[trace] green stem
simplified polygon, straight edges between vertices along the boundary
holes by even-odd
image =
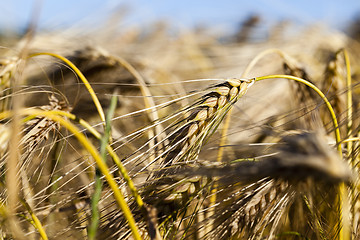
[[[98,205],[101,198],[102,187],[101,174],[98,168],[96,168],[95,181],[95,188],[91,203],[91,207],[92,213],[91,218],[91,222],[89,226],[88,235],[89,239],[92,240],[96,239],[96,234],[100,220],[100,213]],[[115,94],[111,99],[110,107],[106,116],[105,127],[105,131],[103,135],[100,140],[100,154],[104,162],[106,163],[107,154],[107,150],[106,148],[109,144],[111,133],[111,120],[114,114],[116,108],[117,98]]]
[[[100,220],[100,214],[98,206],[98,204],[101,198],[102,185],[101,176],[100,172],[97,169],[95,177],[95,188],[91,201],[91,212],[92,210],[91,218],[91,222],[88,229],[88,236],[89,240],[93,240],[96,239],[96,234]]]

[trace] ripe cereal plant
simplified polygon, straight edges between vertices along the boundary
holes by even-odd
[[[46,44],[51,37],[35,36],[27,58],[16,57],[11,51],[2,53],[0,70],[1,87],[0,138],[0,200],[1,238],[46,239],[305,239],[359,239],[359,143],[358,111],[359,101],[357,55],[350,54],[340,46],[324,42],[324,37],[316,39],[313,34],[303,34],[302,38],[310,38],[316,47],[308,45],[309,50],[322,56],[316,59],[291,51],[294,47],[274,41],[254,46],[250,41],[246,46],[222,43],[201,33],[179,35],[178,41],[160,44],[168,38],[158,28],[153,34],[134,36],[131,41],[124,39],[120,50],[110,43],[106,47],[108,51],[94,43],[87,47],[60,45],[50,47]],[[9,207],[8,159],[14,145],[10,147],[15,116],[19,119],[17,168],[18,200]],[[14,96],[22,96],[24,104],[15,111],[13,107]],[[357,49],[358,45],[349,41],[350,48]],[[272,49],[278,45],[284,45],[282,50]]]

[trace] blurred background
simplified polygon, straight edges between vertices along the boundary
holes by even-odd
[[[42,31],[73,27],[79,27],[83,29],[91,29],[104,26],[104,22],[121,19],[116,27],[120,29],[124,26],[144,27],[155,22],[162,21],[176,29],[208,28],[221,35],[234,34],[240,27],[257,25],[259,37],[264,37],[267,30],[280,22],[290,22],[296,26],[305,26],[317,24],[325,25],[329,28],[343,31],[353,35],[360,21],[360,1],[356,0],[334,1],[318,0],[290,1],[278,0],[236,1],[232,0],[212,1],[204,0],[192,1],[188,0],[178,1],[152,0],[153,1],[141,0],[124,1],[118,0],[84,0],[72,1],[68,0],[62,1],[38,0],[16,0],[12,1],[1,1],[0,32],[14,32],[18,34],[24,33],[30,21],[37,22],[37,29]]]

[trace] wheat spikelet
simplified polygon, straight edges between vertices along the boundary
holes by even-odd
[[[174,148],[166,154],[163,159],[159,167],[164,167],[179,162],[190,162],[195,160],[203,144],[219,125],[226,114],[229,111],[233,104],[237,102],[239,98],[243,96],[246,92],[251,83],[249,80],[230,79],[223,83],[214,86],[212,91],[202,97],[187,109],[185,113],[186,118],[182,122],[176,123],[173,126],[177,128],[171,131],[170,146],[166,147]]]
[[[218,201],[215,215],[210,217],[214,220],[214,229],[206,235],[210,238],[225,239],[236,236],[240,238],[255,239],[264,236],[271,239],[289,226],[283,226],[286,214],[297,214],[298,209],[292,207],[295,202],[300,200],[300,205],[304,204],[301,199],[311,199],[320,203],[313,203],[322,210],[324,206],[320,207],[325,199],[314,199],[313,193],[326,186],[331,190],[330,197],[324,197],[329,202],[334,201],[333,196],[336,192],[336,188],[331,187],[342,181],[348,182],[352,180],[353,176],[346,163],[340,160],[334,150],[327,145],[319,134],[305,132],[298,134],[292,134],[284,136],[274,149],[278,153],[270,157],[256,161],[242,161],[225,166],[210,166],[203,165],[196,167],[185,166],[175,175],[217,177],[222,189],[220,195],[225,197]],[[317,212],[309,226],[313,229],[313,234],[318,234],[319,228],[315,220],[328,212]],[[324,227],[324,234],[328,237],[334,234],[333,229]],[[297,221],[298,224],[306,225],[306,221]],[[229,189],[233,189],[233,193],[229,192],[225,194]],[[291,227],[296,226],[290,221]],[[325,223],[329,225],[335,224],[330,222]]]
[[[210,239],[227,239],[236,237],[250,239],[255,239],[261,237],[273,238],[282,231],[308,228],[313,230],[304,234],[308,236],[326,237],[335,236],[338,229],[337,222],[331,222],[337,212],[325,210],[331,204],[335,204],[336,186],[339,182],[352,182],[353,176],[346,163],[339,159],[335,152],[318,133],[301,132],[297,133],[286,134],[274,148],[275,155],[256,161],[248,161],[244,160],[226,165],[222,165],[200,161],[190,165],[186,163],[174,165],[166,174],[160,170],[162,174],[146,183],[142,192],[148,204],[157,208],[157,220],[161,230],[167,237],[193,236],[202,232],[202,237]],[[207,220],[198,220],[201,204],[206,206],[209,196],[209,186],[213,177],[217,177],[220,186],[218,192],[220,196],[215,206],[216,210],[214,215],[207,216]],[[104,228],[118,229],[118,234],[126,232],[121,214],[114,212],[105,216],[105,219],[113,219]],[[210,218],[214,221],[213,229],[209,232],[204,232]],[[314,194],[324,188],[329,189],[329,193],[325,193],[320,197]],[[286,219],[289,215],[302,217],[302,219],[293,219],[286,225]],[[322,222],[321,218],[328,219],[326,223]],[[139,224],[145,226],[138,218]],[[121,236],[116,234],[111,236]]]
[[[229,184],[236,182],[255,182],[263,178],[268,177],[276,179],[280,178],[287,181],[301,181],[310,177],[316,180],[320,180],[335,183],[350,180],[351,174],[347,164],[339,159],[337,155],[324,141],[324,137],[320,137],[319,134],[305,132],[301,134],[297,133],[289,133],[281,138],[280,142],[273,147],[276,152],[274,156],[270,156],[265,159],[252,161],[246,160],[223,166],[221,165],[209,166],[189,166],[182,170],[187,176],[204,175],[210,177],[217,177],[222,176],[220,181]]]
[[[134,171],[134,176],[147,169],[158,168],[162,168],[180,162],[184,162],[195,161],[202,145],[216,129],[227,112],[238,99],[245,94],[248,88],[252,85],[252,81],[236,79],[230,79],[224,83],[213,86],[206,90],[208,93],[196,100],[194,104],[191,104],[176,112],[171,114],[163,119],[159,119],[153,124],[128,135],[129,142],[142,135],[149,129],[154,127],[158,124],[162,124],[168,121],[175,119],[175,122],[169,124],[165,129],[167,137],[150,148],[145,151],[147,143],[143,144],[137,151],[130,156],[124,159],[124,163],[134,166],[141,166],[129,171]],[[151,156],[155,156],[154,160],[148,162]],[[183,116],[181,120],[175,118],[179,117]]]
[[[173,184],[176,184],[169,189],[175,188],[174,194],[178,194],[185,196],[189,190],[191,195],[195,192],[194,185],[197,185],[197,191],[201,190],[200,186],[199,179],[188,182],[186,186],[175,182],[166,176],[173,172],[173,167],[181,163],[185,164],[196,161],[202,146],[216,129],[228,111],[246,92],[253,82],[245,79],[229,79],[224,82],[213,86],[207,89],[208,93],[204,95],[188,106],[184,107],[179,113],[184,116],[182,120],[172,123],[165,129],[168,133],[164,141],[168,142],[163,149],[158,150],[161,142],[156,144],[153,148],[146,151],[146,155],[142,155],[137,161],[140,162],[155,151],[156,155],[155,161],[143,167],[141,171],[149,168],[150,164],[156,165],[156,169],[162,169],[159,171],[149,172],[146,183],[141,193],[146,198],[144,199],[149,206],[153,206],[157,209],[157,213],[159,223],[166,220],[167,216],[172,216],[174,209],[181,209],[181,206],[175,207],[176,201],[180,200],[182,206],[191,203],[183,198],[177,200],[164,187]],[[120,219],[117,221],[111,221],[102,228],[106,229],[115,225],[120,229],[116,235],[117,236],[124,233],[123,222],[119,213],[110,213],[105,219]],[[166,227],[163,226],[164,229],[169,229],[168,227],[174,223],[168,222]],[[175,206],[169,208],[164,205],[164,202]],[[140,226],[146,225],[140,222],[143,220],[139,218],[138,222]],[[125,159],[125,162],[130,160]]]

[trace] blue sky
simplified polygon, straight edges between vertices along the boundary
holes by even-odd
[[[1,6],[2,10],[0,16],[0,28],[15,29],[21,29],[30,21],[34,6],[41,6],[39,18],[40,27],[47,28],[52,28],[70,26],[75,23],[82,24],[89,26],[101,22],[112,12],[120,6],[128,6],[129,12],[125,19],[125,23],[139,25],[160,19],[165,19],[171,22],[174,26],[185,27],[192,26],[198,24],[207,24],[215,27],[232,28],[243,19],[253,13],[260,14],[263,18],[263,24],[272,24],[279,20],[289,19],[299,24],[324,23],[332,28],[343,28],[348,21],[357,14],[360,15],[360,0],[327,1],[325,0],[255,0],[251,1],[233,0],[220,0],[216,1],[208,0],[121,0],[16,0],[12,1],[2,0]]]

